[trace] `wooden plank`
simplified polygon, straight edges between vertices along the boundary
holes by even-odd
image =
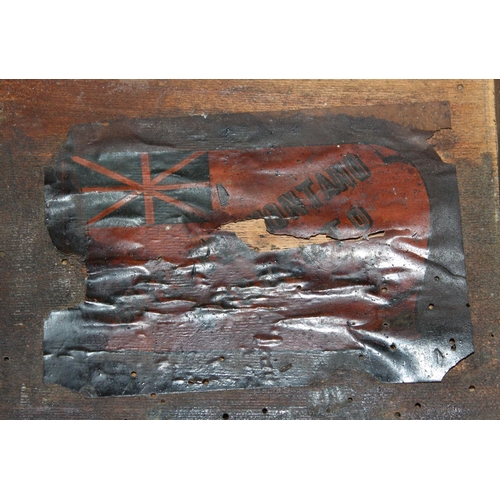
[[[495,113],[497,132],[497,149],[499,157],[500,155],[500,80],[496,79],[494,82],[495,101],[495,105],[496,115]]]
[[[500,291],[498,271],[498,161],[494,82],[465,80],[425,81],[191,81],[5,81],[0,84],[0,108],[1,158],[5,182],[0,187],[0,263],[3,279],[1,293],[2,334],[0,340],[0,417],[6,418],[267,418],[499,418],[500,374],[498,369],[499,315],[496,305]],[[414,104],[434,101],[450,101],[451,128],[443,128],[430,140],[444,160],[457,166],[469,292],[476,352],[451,370],[440,384],[383,384],[364,374],[356,372],[336,372],[332,383],[320,383],[313,387],[226,391],[198,394],[175,394],[91,400],[58,386],[43,384],[42,357],[43,321],[51,310],[67,308],[82,301],[84,269],[77,257],[61,255],[53,246],[44,223],[43,168],[51,165],[71,126],[78,123],[103,122],[130,117],[164,117],[252,111],[277,111],[340,107]],[[410,118],[399,115],[399,121],[418,120],[412,113]]]

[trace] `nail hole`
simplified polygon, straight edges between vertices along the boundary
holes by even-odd
[[[225,413],[222,415],[222,417],[224,420],[228,420],[229,418],[229,414]]]
[[[401,413],[399,412],[395,412],[394,415],[396,418],[400,418],[401,417]]]
[[[165,399],[161,399],[160,402],[161,404],[165,404],[166,402],[166,400]]]
[[[387,328],[389,325],[387,322],[384,322],[383,325],[383,327]]]
[[[458,90],[461,91],[465,88],[464,87],[462,84],[459,84],[457,87]]]
[[[188,384],[190,385],[194,385],[195,381],[193,379],[189,379],[191,380],[188,380]]]
[[[6,356],[3,358],[5,362],[9,361],[11,359],[7,356]]]
[[[65,266],[68,264],[68,260],[66,259],[62,259],[61,262],[62,265]]]
[[[449,342],[451,346],[451,350],[456,350],[456,344],[454,339],[452,337],[449,341]]]
[[[263,408],[262,411],[262,412],[265,416],[268,412],[268,409],[267,408]]]
[[[207,385],[209,384],[209,380],[208,379],[204,379],[202,383],[204,384],[202,385]]]
[[[436,282],[440,280],[439,276],[435,276],[435,278],[434,278]]]
[[[350,404],[351,403],[353,402],[353,398],[352,397],[348,397],[347,400]]]
[[[152,399],[156,398],[156,393],[151,393],[150,396]]]
[[[226,361],[225,360],[225,357],[222,356],[218,359],[222,362]]]
[[[331,412],[330,408],[328,408],[324,411],[326,411],[326,413],[330,413]]]
[[[358,357],[360,358],[358,359],[364,359],[364,355],[362,354],[361,353]]]
[[[393,342],[390,346],[391,351],[392,350],[396,350],[396,346]]]
[[[429,304],[428,307],[428,309],[433,310],[435,306],[433,305],[435,304]]]
[[[385,286],[381,288],[381,292],[384,293],[386,293],[388,290],[389,289]]]
[[[132,378],[136,378],[137,374],[135,371],[132,371],[130,374]]]
[[[470,304],[468,303],[467,302],[466,307],[470,308]]]
[[[472,386],[469,386],[469,391],[473,392],[476,389],[474,385],[470,385]]]
[[[302,290],[302,286],[300,285],[299,284],[296,288],[297,292],[298,291]]]
[[[421,404],[417,402],[415,405],[415,408],[421,408]]]

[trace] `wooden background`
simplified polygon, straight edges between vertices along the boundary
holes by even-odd
[[[0,184],[0,322],[0,418],[135,419],[312,419],[498,419],[500,415],[500,312],[497,305],[500,292],[499,269],[499,206],[497,138],[495,115],[495,82],[491,80],[296,81],[25,81],[0,81],[0,162],[3,180]],[[430,102],[450,101],[452,126],[436,133],[431,140],[443,160],[457,165],[470,304],[474,333],[475,353],[451,370],[441,383],[382,384],[363,372],[336,372],[333,383],[304,388],[247,390],[114,398],[90,399],[61,387],[43,384],[43,322],[51,310],[70,307],[82,301],[84,269],[78,258],[59,253],[52,244],[44,223],[43,168],[51,165],[71,126],[75,124],[129,117],[163,117],[251,111],[273,111],[329,107]]]

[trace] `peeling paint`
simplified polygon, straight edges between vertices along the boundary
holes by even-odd
[[[227,115],[198,118],[130,121],[76,126],[46,179],[47,225],[57,248],[85,256],[87,268],[86,301],[73,309],[53,312],[45,322],[45,382],[61,384],[90,396],[129,395],[178,391],[191,392],[246,388],[307,385],[327,381],[337,369],[363,370],[385,382],[437,381],[460,360],[473,351],[454,166],[443,163],[427,141],[433,133],[407,129],[383,120],[325,113],[321,114]]]

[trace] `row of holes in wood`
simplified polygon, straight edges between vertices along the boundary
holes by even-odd
[[[469,392],[473,392],[477,389],[473,384],[468,387]],[[230,418],[228,413],[222,413],[222,419],[227,420]],[[395,418],[401,418],[402,416],[401,412],[395,412],[394,414]],[[418,401],[415,405],[415,409],[420,409],[422,405]],[[263,407],[262,412],[266,416],[268,413],[268,409]],[[150,396],[153,400],[157,397],[156,393],[151,393]],[[347,397],[347,401],[351,403],[355,400],[351,397]],[[10,357],[6,356],[3,358],[5,362],[10,361]],[[161,398],[160,403],[162,404],[166,404],[166,400]],[[131,376],[136,377],[138,373],[134,372],[131,372]],[[208,380],[206,378],[202,383],[207,386]],[[326,412],[330,414],[331,409],[327,409]],[[224,358],[222,357],[219,359],[224,360]],[[451,338],[450,343],[452,339]]]
[[[222,414],[222,420],[226,420],[230,419],[230,415],[226,412]],[[398,411],[394,413],[394,417],[400,419],[402,416],[401,412]],[[469,392],[473,392],[477,389],[474,385],[470,385],[468,389]],[[263,415],[267,415],[270,411],[266,408],[261,409]],[[422,407],[421,403],[417,402],[414,406],[417,410]],[[354,402],[354,398],[348,396],[347,400],[350,404]],[[157,394],[153,393],[149,395],[152,398],[156,398]],[[160,403],[162,404],[166,404],[166,400],[161,398]],[[325,413],[331,413],[331,409],[327,408]]]

